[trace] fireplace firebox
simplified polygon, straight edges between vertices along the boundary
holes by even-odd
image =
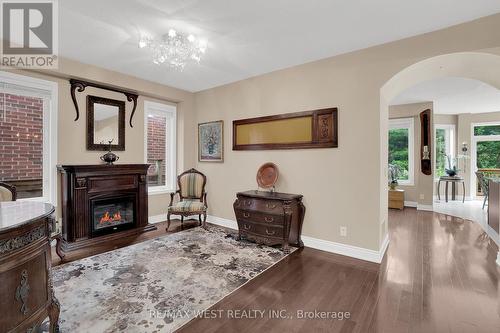
[[[125,229],[134,225],[135,217],[134,196],[122,196],[113,198],[92,200],[91,207],[91,212],[93,221],[92,226],[92,230],[93,234],[98,234],[110,232],[113,232],[120,229]]]

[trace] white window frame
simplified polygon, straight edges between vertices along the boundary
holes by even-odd
[[[56,167],[57,161],[57,139],[58,135],[57,126],[58,104],[58,86],[57,82],[45,80],[3,71],[0,71],[0,90],[7,93],[17,94],[30,93],[30,96],[34,96],[43,98],[43,154],[42,168],[43,172],[42,190],[43,196],[37,198],[17,199],[20,201],[39,201],[51,203],[52,205],[57,206],[57,171]]]
[[[455,130],[456,128],[454,124],[435,124],[434,129],[434,143],[436,143],[436,131],[439,129],[444,129],[446,134],[445,139],[445,146],[446,154],[451,156],[452,158],[458,156],[455,156],[455,149],[456,145],[455,140]],[[434,144],[434,175],[436,176],[435,180],[439,180],[439,177],[437,177],[437,146],[438,145]]]
[[[166,164],[166,176],[165,174],[166,185],[154,186],[148,186],[148,194],[152,195],[170,193],[176,191],[177,159],[177,142],[176,138],[177,116],[177,107],[174,105],[165,104],[149,101],[144,101],[144,161],[147,162],[148,120],[148,114],[155,114],[165,116],[167,120],[166,125],[166,159],[168,164]]]
[[[496,121],[492,122],[486,122],[472,123],[471,126],[471,148],[470,146],[471,151],[470,160],[471,164],[470,165],[470,179],[471,197],[475,197],[476,189],[477,185],[477,181],[475,173],[478,170],[477,165],[477,142],[494,141],[500,141],[500,135],[474,135],[474,128],[480,126],[491,126],[500,125],[500,122]]]
[[[414,186],[414,141],[415,143],[414,136],[414,118],[398,118],[394,119],[389,119],[389,123],[388,130],[395,129],[408,129],[408,164],[409,168],[408,173],[408,180],[398,180],[398,185],[409,186]]]

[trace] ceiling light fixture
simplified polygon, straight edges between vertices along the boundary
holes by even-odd
[[[144,36],[141,37],[138,44],[139,48],[147,48],[151,50],[153,54],[153,62],[156,64],[165,64],[177,70],[182,71],[189,62],[199,63],[203,54],[206,52],[207,46],[207,41],[202,39],[197,38],[191,34],[187,35],[179,32],[171,28],[160,40],[156,40],[150,37]]]

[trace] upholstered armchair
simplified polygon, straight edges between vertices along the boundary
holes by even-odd
[[[5,201],[16,201],[17,194],[16,189],[15,187],[10,185],[6,183],[0,182],[0,202]]]
[[[201,216],[203,215],[203,227],[206,228],[207,206],[207,193],[205,192],[206,176],[202,173],[193,168],[184,172],[177,177],[177,180],[179,189],[175,192],[171,194],[171,200],[169,205],[167,218],[168,224],[166,230],[168,230],[171,222],[170,217],[172,215],[181,215],[181,226],[185,217],[197,215],[201,226],[202,220]],[[177,193],[180,199],[177,203],[174,203],[174,198]]]

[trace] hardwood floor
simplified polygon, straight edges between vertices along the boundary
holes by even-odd
[[[391,210],[389,214],[390,244],[383,263],[379,265],[308,248],[297,251],[243,286],[213,306],[210,310],[221,311],[221,318],[197,318],[181,328],[181,332],[340,332],[500,332],[500,290],[498,280],[500,271],[495,262],[498,249],[477,224],[447,215],[406,208],[402,211]],[[312,311],[344,311],[350,313],[350,318],[343,320],[321,319],[297,319],[297,310]],[[233,319],[239,314],[234,310],[266,310],[262,319]],[[139,242],[165,234],[165,224],[158,224],[158,230],[141,235],[132,241]],[[294,319],[276,319],[269,316],[269,310],[275,310],[277,314],[293,315]],[[67,261],[94,254],[86,251],[69,255]],[[169,232],[180,231],[180,221],[174,221]],[[195,220],[185,223],[186,228],[196,226]],[[101,252],[114,249],[108,246],[92,252]],[[54,264],[59,263],[54,253]],[[123,247],[131,240],[124,240]]]
[[[479,226],[471,222],[445,215],[407,208],[403,211],[390,211],[390,246],[381,266],[307,248],[290,256],[248,283],[212,307],[211,310],[222,310],[222,317],[215,319],[196,318],[181,329],[184,332],[334,332],[500,332],[500,298],[498,281],[499,271],[495,262],[498,247],[484,233]],[[295,319],[275,319],[265,316],[261,319],[232,319],[227,316],[235,309],[248,310],[286,310],[288,314],[295,315]],[[305,320],[296,318],[297,310],[340,311],[350,311],[350,319],[341,321],[328,319]]]

